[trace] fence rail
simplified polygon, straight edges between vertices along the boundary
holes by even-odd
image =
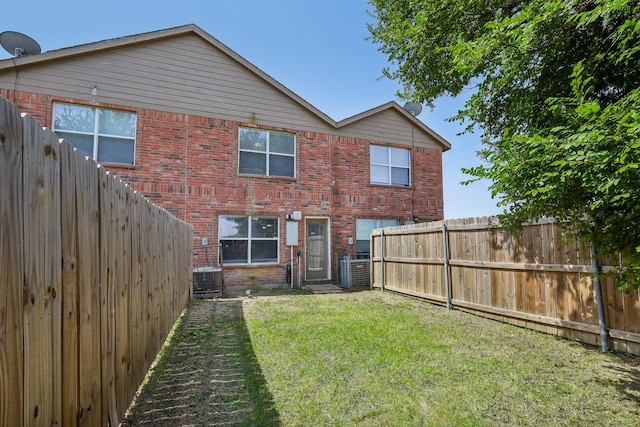
[[[191,290],[192,227],[154,205],[65,142],[61,143],[53,132],[44,129],[30,116],[22,117],[14,105],[0,97],[0,426],[27,425],[117,425],[126,410],[172,326],[188,302]]]
[[[589,246],[569,239],[559,225],[549,220],[526,226],[521,234],[513,235],[498,226],[497,219],[484,217],[444,221],[374,230],[371,237],[372,259],[371,277],[372,286],[427,299],[498,320],[595,344],[600,344],[600,329],[596,293],[593,279]],[[602,279],[603,304],[607,337],[613,348],[640,355],[640,299],[637,291],[622,291],[617,288],[614,278]],[[605,270],[615,267],[607,265],[607,260],[599,260]]]

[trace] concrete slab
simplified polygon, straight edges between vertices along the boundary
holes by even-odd
[[[308,290],[315,294],[343,293],[343,289],[335,285],[331,284],[305,284],[302,288]]]

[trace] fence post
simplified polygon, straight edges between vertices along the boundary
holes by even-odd
[[[449,245],[448,238],[448,233],[446,223],[443,222],[442,233],[443,231],[443,238],[444,260],[444,276],[446,291],[446,308],[449,310],[451,307],[451,290],[449,272],[449,254],[448,249]]]
[[[591,260],[594,284],[596,294],[598,315],[602,352],[606,352],[608,349],[608,333],[605,322],[604,304],[602,294],[600,275],[600,267],[594,243],[591,241],[590,248]]]
[[[385,246],[384,233],[384,229],[381,229],[381,290],[384,291],[385,281],[385,275],[384,260],[385,252],[384,248]]]

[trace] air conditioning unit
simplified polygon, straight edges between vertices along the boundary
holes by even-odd
[[[193,269],[193,294],[194,298],[210,298],[223,295],[223,289],[222,268],[218,267],[201,267]]]
[[[345,256],[341,262],[341,278],[340,285],[342,288],[349,289],[355,287],[369,287],[370,282],[369,271],[369,260],[353,259],[349,256]]]

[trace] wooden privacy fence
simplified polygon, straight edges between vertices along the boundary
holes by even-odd
[[[191,288],[192,227],[146,200],[121,181],[42,127],[30,116],[22,117],[15,106],[0,97],[0,426],[73,425],[118,425],[172,326],[187,304]]]
[[[371,278],[373,286],[446,304],[490,318],[594,344],[600,343],[600,331],[596,292],[593,279],[589,246],[567,239],[561,227],[549,220],[526,226],[521,234],[513,235],[498,227],[496,218],[484,218],[451,220],[373,230],[371,238],[372,258]],[[637,291],[622,291],[617,288],[615,279],[609,278],[601,281],[606,330],[601,330],[613,348],[640,355],[640,300]],[[604,269],[613,267],[604,265]]]

